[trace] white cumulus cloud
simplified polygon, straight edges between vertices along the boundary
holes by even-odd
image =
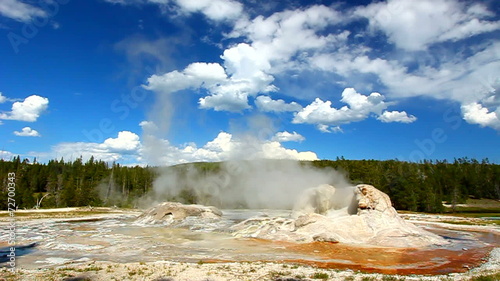
[[[289,62],[291,57],[301,51],[321,49],[335,43],[338,39],[336,35],[330,34],[325,35],[320,33],[328,26],[341,22],[343,18],[342,14],[331,8],[321,5],[314,5],[305,9],[288,10],[281,12],[275,13],[266,18],[259,16],[251,20],[243,18],[237,23],[231,36],[236,37],[241,36],[245,36],[250,39],[252,47],[256,49],[258,53],[269,61],[276,63],[284,63]],[[339,37],[346,37],[344,34]]]
[[[147,79],[146,89],[161,93],[171,93],[190,88],[197,89],[201,87],[210,88],[226,80],[227,78],[224,68],[219,63],[192,63],[185,68],[182,72],[176,71],[169,72],[162,75],[153,75]]]
[[[295,102],[287,103],[283,100],[282,99],[274,100],[268,96],[260,95],[262,96],[258,96],[255,100],[255,103],[260,110],[266,112],[282,112],[295,111],[299,111],[303,108],[302,107],[301,105]]]
[[[49,102],[48,98],[42,97],[37,95],[28,96],[24,101],[14,102],[12,106],[12,110],[9,112],[4,112],[0,113],[0,119],[11,120],[23,121],[30,122],[35,122],[42,113],[47,109]]]
[[[14,131],[14,133],[16,136],[31,137],[39,137],[41,136],[38,131],[35,130],[29,127],[25,127],[20,131]]]
[[[190,0],[175,0],[174,2],[177,4],[181,12],[192,13],[201,12],[210,19],[215,21],[232,20],[236,19],[243,14],[243,5],[237,1],[229,0],[198,0],[194,1]],[[159,0],[149,0],[152,2],[158,1]],[[161,0],[158,2],[163,2]]]
[[[141,121],[138,125],[142,127],[142,129],[150,132],[154,132],[154,131],[158,130],[158,128],[156,124],[154,122],[150,121]]]
[[[222,161],[236,159],[258,159],[262,158],[275,159],[318,160],[317,154],[310,151],[300,151],[284,147],[281,142],[273,139],[267,140],[259,140],[252,136],[236,137],[229,133],[222,131],[213,139],[200,146],[193,142],[177,145],[173,144],[168,140],[155,137],[146,133],[141,140],[137,134],[127,131],[121,131],[116,138],[108,138],[103,143],[83,142],[74,142],[60,143],[52,147],[52,151],[48,153],[33,152],[34,155],[39,155],[49,159],[59,158],[74,159],[81,157],[85,161],[92,157],[108,162],[119,161],[123,163],[139,163],[151,165],[172,165],[181,163]],[[294,132],[288,138],[298,140],[301,136]],[[144,123],[142,125],[152,125]]]
[[[247,17],[240,17],[229,37],[248,37],[250,42],[232,45],[223,52],[222,57],[225,71],[213,72],[227,74],[227,77],[218,76],[217,83],[204,82],[205,80],[196,73],[187,74],[185,70],[181,72],[175,71],[161,75],[154,75],[148,79],[147,89],[158,91],[167,91],[172,92],[189,88],[202,88],[207,90],[208,95],[199,99],[200,108],[238,112],[250,108],[248,104],[248,98],[253,97],[259,93],[268,93],[278,91],[277,87],[273,85],[274,79],[273,74],[294,65],[292,58],[301,52],[320,50],[346,39],[348,31],[334,35],[324,35],[320,32],[333,23],[338,23],[342,18],[341,14],[328,7],[320,5],[315,5],[305,9],[290,10],[274,14],[267,18],[260,16],[250,21]],[[188,11],[195,11],[209,2],[209,1],[177,3]],[[280,109],[287,111],[300,109],[298,104],[294,103]],[[267,100],[260,99],[260,105]],[[214,6],[218,1],[211,1]]]
[[[155,0],[103,0],[106,2],[114,4],[129,5],[136,5],[153,4],[162,7],[166,5],[174,4],[173,11],[179,14],[185,14],[200,13],[204,15],[208,18],[214,21],[222,21],[235,20],[244,14],[243,5],[237,1],[231,0]],[[168,10],[173,10],[169,5]]]
[[[416,117],[412,115],[408,115],[405,111],[384,111],[382,115],[380,115],[377,119],[385,123],[395,122],[406,123],[411,123],[417,120],[417,118]]]
[[[103,146],[111,151],[123,152],[132,151],[136,151],[140,146],[140,141],[138,135],[129,131],[122,131],[118,133],[118,138],[109,138],[104,141]]]
[[[256,96],[255,104],[263,111],[300,111],[293,121],[306,123],[305,110],[271,98],[259,97],[259,93],[271,93],[279,90],[300,100],[304,100],[304,92],[308,93],[310,99],[317,97],[326,104],[333,99],[330,95],[307,89],[286,77],[301,77],[302,71],[320,72],[317,79],[309,79],[309,84],[319,84],[329,80],[345,87],[352,86],[365,91],[374,91],[382,89],[388,98],[411,98],[421,96],[456,101],[463,105],[473,103],[484,104],[492,113],[500,107],[487,105],[486,100],[492,94],[490,82],[500,68],[499,53],[500,45],[494,36],[488,36],[487,32],[497,32],[500,28],[496,11],[489,11],[486,2],[451,0],[399,0],[377,1],[367,5],[344,9],[340,6],[311,5],[304,8],[291,9],[251,18],[250,13],[245,13],[242,4],[232,0],[197,1],[179,0],[142,0],[145,3],[167,4],[181,14],[201,13],[216,21],[230,19],[234,29],[224,35],[231,40],[221,57],[223,61],[218,82],[212,83],[207,77],[207,82],[197,73],[190,74],[197,79],[190,80],[186,71],[175,71],[162,75],[166,81],[153,81],[154,75],[148,85],[153,90],[156,82],[172,86],[159,88],[170,92],[187,88],[196,89],[205,96],[199,99],[200,108],[224,111],[241,112],[251,108],[248,101]],[[413,120],[412,116],[402,117],[402,113],[382,113],[386,108],[369,112],[355,108],[348,103],[348,107],[336,108],[331,105],[323,105],[323,117],[316,111],[306,119],[325,119],[331,123],[319,123],[325,131],[341,124],[362,120],[371,115],[380,116],[379,120],[392,120],[399,116],[406,122]],[[387,39],[397,47],[396,51],[386,48],[385,44],[372,44]],[[136,3],[140,0],[107,0],[122,3]],[[355,31],[346,26],[346,21],[360,26]],[[308,107],[319,106],[320,102],[316,100]]]
[[[15,155],[12,153],[8,151],[0,150],[0,159],[7,160],[11,160]]]
[[[75,159],[81,156],[84,161],[88,160],[92,156],[97,159],[100,159],[107,162],[120,161],[129,161],[136,163],[139,156],[140,148],[140,143],[139,136],[132,132],[126,131],[122,131],[118,133],[117,138],[108,138],[103,143],[85,142],[70,142],[60,143],[52,147],[52,150],[47,157],[50,159],[64,157],[64,159]]]
[[[461,109],[463,114],[464,119],[469,123],[473,124],[477,124],[483,127],[490,127],[500,131],[500,120],[499,116],[500,112],[500,109],[495,112],[491,112],[485,107],[478,103],[474,102],[468,104],[462,105]]]
[[[347,88],[343,91],[341,101],[349,105],[338,108],[332,107],[332,101],[324,101],[318,98],[300,111],[296,113],[292,123],[303,123],[327,125],[334,125],[347,124],[353,122],[361,121],[369,117],[370,114],[380,115],[382,111],[386,109],[389,104],[384,101],[384,96],[378,93],[372,93],[368,96],[366,96],[356,92],[353,88]],[[323,131],[326,129],[323,125]]]
[[[203,98],[200,98],[199,102],[200,108],[209,109],[213,109],[216,111],[220,111],[239,112],[246,109],[250,109],[250,105],[248,105],[248,97],[247,93],[237,91],[232,93],[228,92],[216,93]]]
[[[305,137],[298,133],[294,131],[291,133],[287,131],[282,131],[284,132],[277,132],[273,138],[271,139],[278,142],[291,142],[289,141],[297,142],[301,142],[305,140]]]
[[[170,93],[186,89],[204,89],[208,92],[207,96],[199,99],[199,104],[201,108],[208,109],[213,109],[217,111],[227,111],[238,112],[251,107],[247,104],[249,95],[254,95],[260,92],[270,92],[277,89],[271,83],[274,79],[271,75],[266,74],[264,70],[269,68],[268,62],[257,59],[259,56],[253,47],[243,43],[225,51],[223,55],[225,69],[220,65],[216,63],[192,63],[182,71],[174,71],[160,75],[152,75],[147,81],[145,88],[160,93]]]
[[[434,43],[450,40],[454,41],[470,37],[474,35],[500,29],[500,22],[496,21],[489,21],[491,14],[485,7],[478,3],[470,4],[462,1],[450,0],[422,0],[418,1],[408,0],[390,0],[386,2],[377,2],[357,9],[356,13],[367,18],[372,28],[381,30],[385,32],[391,41],[401,48],[412,51],[419,50],[423,50]]]
[[[193,143],[177,146],[171,144],[168,140],[158,139],[151,136],[146,136],[145,140],[148,144],[143,146],[142,153],[142,158],[148,160],[148,163],[153,163],[156,165],[169,165],[181,163],[196,162],[205,162],[222,161],[236,159],[241,160],[245,159],[247,160],[264,158],[271,159],[317,160],[318,158],[314,152],[308,151],[302,152],[292,149],[288,149],[282,146],[281,142],[274,140],[260,140],[251,136],[239,137],[235,137],[231,134],[226,132],[220,132],[217,137],[200,147]]]

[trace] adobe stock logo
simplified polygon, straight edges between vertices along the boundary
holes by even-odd
[[[38,34],[40,29],[44,27],[49,24],[50,20],[58,14],[60,10],[60,5],[66,5],[70,0],[60,0],[48,1],[40,0],[37,5],[45,14],[42,16],[34,16],[29,23],[28,21],[22,26],[20,34],[11,31],[7,34],[7,38],[12,46],[14,52],[17,54],[19,53],[19,46],[22,44],[26,44]]]
[[[443,113],[443,120],[448,126],[444,128],[438,127],[433,129],[430,134],[429,138],[419,139],[415,139],[414,142],[417,148],[411,151],[407,159],[412,162],[416,162],[417,163],[428,159],[435,153],[438,146],[444,144],[448,139],[448,135],[447,131],[454,131],[461,127],[463,122],[460,112],[453,108],[450,108]],[[401,159],[406,159],[401,157],[397,157]]]
[[[118,117],[119,120],[123,120],[127,119],[132,111],[139,107],[140,104],[145,101],[149,93],[141,84],[131,89],[130,93],[126,94],[123,94],[112,101],[109,107],[111,112]],[[104,142],[106,135],[112,133],[116,128],[111,118],[103,117],[99,122],[95,128],[89,130],[85,129],[81,131],[88,141],[96,143]],[[160,71],[158,69],[154,69],[149,66],[145,68],[148,77]]]

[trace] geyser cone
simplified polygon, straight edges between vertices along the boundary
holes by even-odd
[[[305,242],[322,241],[394,247],[423,247],[433,245],[439,245],[448,243],[442,238],[401,219],[391,204],[390,198],[384,193],[370,185],[359,185],[350,189],[338,189],[330,185],[323,184],[317,187],[305,190],[296,205],[294,210],[292,219],[278,218],[260,218],[250,219],[234,226],[235,236],[298,242]],[[338,190],[347,191],[352,190],[351,200],[346,200]]]

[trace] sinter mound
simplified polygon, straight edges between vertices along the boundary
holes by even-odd
[[[388,195],[370,185],[363,184],[347,188],[337,188],[326,184],[305,190],[301,195],[294,208],[291,218],[251,218],[232,227],[235,237],[247,237],[296,242],[306,242],[321,241],[326,242],[360,244],[394,247],[421,247],[446,244],[446,240],[439,236],[424,230],[402,219],[393,207]]]
[[[216,207],[199,205],[186,205],[176,202],[163,202],[158,205],[147,210],[136,220],[136,223],[147,224],[157,224],[159,223],[168,225],[180,222],[188,217],[198,217],[204,219],[218,219],[222,216],[222,212],[218,209]]]

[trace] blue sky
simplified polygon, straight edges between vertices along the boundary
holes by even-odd
[[[45,161],[63,157],[67,160],[93,157],[129,165],[161,165],[187,162],[261,158],[312,159],[396,159],[416,162],[424,159],[485,158],[500,164],[500,7],[497,1],[413,0],[367,1],[276,1],[198,0],[45,0],[37,1],[5,0],[0,3],[0,131],[0,158],[9,159],[16,155]]]

